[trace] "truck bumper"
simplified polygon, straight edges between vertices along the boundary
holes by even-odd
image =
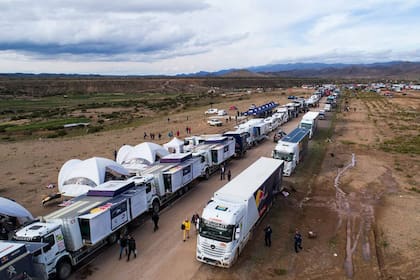
[[[224,261],[212,259],[204,256],[198,256],[196,257],[198,261],[203,262],[207,264],[208,264],[224,268],[228,268],[231,267],[230,261],[229,263],[222,262]]]

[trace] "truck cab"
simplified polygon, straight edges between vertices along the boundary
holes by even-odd
[[[36,265],[40,265],[44,267],[49,276],[56,275],[58,279],[64,279],[71,275],[72,268],[71,259],[68,252],[67,252],[61,227],[59,224],[51,223],[36,222],[29,225],[16,232],[13,239],[18,241],[33,242],[37,243],[41,242],[46,244],[45,247],[33,255],[33,261]]]
[[[272,156],[275,159],[279,159],[284,161],[284,165],[283,174],[286,176],[291,176],[291,174],[296,167],[297,163],[297,158],[298,156],[297,151],[298,151],[296,143],[284,142],[280,140],[273,151]]]
[[[243,204],[237,204],[226,202],[222,203],[211,200],[204,210],[199,225],[199,235],[197,239],[197,247],[196,256],[198,260],[210,264],[227,268],[232,266],[246,242],[241,234],[241,230],[243,226],[243,220],[246,210]]]

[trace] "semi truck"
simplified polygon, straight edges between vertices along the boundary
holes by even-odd
[[[65,279],[69,277],[73,267],[79,264],[105,245],[115,242],[120,234],[126,231],[128,224],[147,212],[148,208],[145,188],[138,186],[131,180],[125,181],[109,181],[90,190],[84,195],[71,199],[66,206],[43,217],[38,221],[24,227],[15,233],[13,239],[18,241],[33,242],[40,242],[48,244],[38,254],[34,254],[32,259],[33,263],[39,266],[43,266],[48,276],[60,279]]]
[[[158,163],[140,171],[136,176],[131,179],[137,184],[146,186],[147,194],[147,203],[150,210],[158,212],[162,206],[173,200],[173,199],[182,195],[189,189],[191,183],[201,176],[203,176],[205,166],[199,157],[195,157],[191,152],[187,153],[170,154],[161,158],[159,163]]]
[[[228,268],[232,266],[238,258],[248,241],[254,228],[271,207],[275,193],[280,190],[282,182],[282,177],[283,161],[276,160],[270,158],[262,157],[221,188],[215,192],[211,200],[204,209],[199,222],[199,234],[197,240],[196,257],[198,261],[217,266]]]
[[[235,139],[235,157],[244,157],[246,153],[246,152],[249,148],[248,141],[248,139],[250,135],[248,132],[240,131],[234,130],[236,131],[230,131],[223,133],[223,136],[232,137]]]
[[[42,243],[28,243],[20,242],[0,241],[0,279],[5,280],[16,280],[20,279],[25,280],[33,279],[44,280],[48,279],[43,266],[39,267],[32,262],[33,254],[38,254],[46,244]]]
[[[302,118],[299,124],[299,128],[305,128],[309,130],[309,139],[313,139],[312,138],[317,128],[318,121],[319,117],[319,112],[311,111],[313,112],[307,112]]]
[[[254,146],[261,141],[265,139],[267,135],[270,131],[269,126],[269,124],[264,122],[264,119],[260,118],[259,118],[249,120],[245,123],[241,124],[236,127],[237,131],[245,132],[249,133],[248,142],[250,146]]]
[[[286,176],[290,176],[293,172],[298,164],[302,161],[306,153],[308,148],[309,134],[309,130],[305,128],[296,128],[291,132],[280,140],[279,140],[272,153],[272,157],[275,159],[279,159],[284,161],[284,165],[283,174]]]
[[[203,135],[195,138],[194,141],[195,144],[189,145],[185,148],[192,153],[193,157],[200,159],[201,169],[201,177],[208,179],[212,173],[219,169],[222,164],[224,164],[235,155],[235,146],[236,141],[234,137],[217,134],[212,135]]]

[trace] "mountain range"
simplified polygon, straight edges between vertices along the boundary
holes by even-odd
[[[254,66],[242,69],[226,69],[214,72],[208,72],[202,71],[190,74],[181,74],[176,76],[193,77],[284,77],[307,78],[318,78],[365,79],[395,79],[420,80],[420,62],[394,61],[386,62],[366,64],[350,64],[338,63],[334,64],[320,63],[301,63],[273,64],[258,66]]]

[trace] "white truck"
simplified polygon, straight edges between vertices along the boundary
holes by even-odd
[[[230,136],[214,135],[210,136],[202,135],[202,139],[198,145],[193,146],[190,148],[192,152],[193,156],[200,159],[201,167],[201,177],[208,179],[210,175],[220,168],[220,166],[230,159],[235,155],[235,139]]]
[[[309,130],[309,139],[313,139],[312,138],[317,128],[318,121],[319,117],[319,112],[318,112],[313,111],[305,113],[305,114],[302,118],[299,124],[299,128],[305,128]]]
[[[34,279],[43,280],[47,280],[48,278],[43,266],[38,266],[32,261],[33,255],[39,254],[46,244],[42,243],[30,243],[20,242],[0,241],[0,279],[9,280],[16,280],[20,279],[25,280]]]
[[[306,153],[308,148],[309,134],[309,130],[302,128],[297,128],[291,132],[280,140],[279,140],[272,153],[272,157],[275,159],[279,159],[284,161],[284,165],[283,174],[286,176],[290,176],[293,172],[298,164],[302,161]]]
[[[146,186],[148,208],[154,211],[158,212],[162,206],[173,200],[175,198],[184,194],[189,189],[190,185],[194,180],[203,175],[203,164],[200,158],[193,156],[192,153],[180,153],[176,154],[170,154],[161,158],[159,163],[140,171],[137,177],[133,177],[134,181],[140,180],[140,184]]]
[[[250,136],[249,135],[248,139],[249,146],[254,146],[259,142],[265,139],[267,135],[270,131],[269,124],[264,122],[264,119],[260,118],[259,118],[249,120],[245,123],[241,124],[236,127],[237,131],[246,132],[248,132]]]
[[[74,198],[68,202],[68,206],[42,217],[40,221],[26,226],[16,232],[13,239],[18,241],[35,242],[41,242],[47,244],[39,254],[34,254],[32,262],[43,266],[49,277],[55,276],[59,279],[65,279],[69,277],[73,267],[80,263],[106,244],[114,243],[120,234],[126,231],[128,224],[148,211],[145,187],[137,187],[132,180],[125,181],[109,181],[90,190],[87,194]]]
[[[272,204],[274,194],[279,191],[282,183],[282,177],[283,161],[262,157],[255,162],[232,180],[215,192],[213,198],[204,209],[200,219],[199,230],[199,234],[197,240],[196,257],[198,261],[213,265],[227,268],[233,265],[247,243],[255,226],[268,211]]]

